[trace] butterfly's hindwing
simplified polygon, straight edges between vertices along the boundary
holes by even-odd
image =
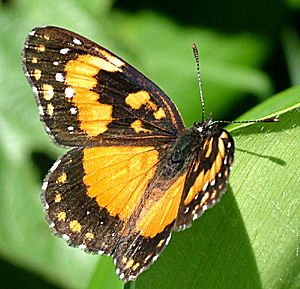
[[[222,193],[226,191],[229,176],[234,158],[234,141],[230,134],[225,129],[218,129],[204,140],[203,144],[196,150],[193,162],[189,169],[186,180],[181,203],[176,222],[177,229],[180,230],[190,226],[192,220],[194,220],[201,216],[203,212],[219,201]]]
[[[138,275],[148,268],[153,262],[155,262],[165,247],[169,242],[171,238],[171,233],[174,227],[174,220],[161,232],[152,238],[148,237],[147,238],[137,233],[131,234],[125,237],[116,249],[114,256],[114,262],[116,266],[116,272],[120,277],[122,279],[126,281],[131,281],[136,279]]]
[[[136,142],[140,145],[145,145],[157,138],[163,138],[174,137],[178,130],[182,130],[184,126],[182,119],[177,109],[170,99],[153,83],[127,63],[102,47],[72,32],[57,27],[40,27],[32,30],[25,42],[25,47],[23,53],[23,66],[27,77],[36,96],[41,118],[45,124],[48,133],[60,144],[70,146],[87,146],[101,144],[127,145]]]
[[[146,147],[105,147],[74,148],[55,163],[44,183],[42,197],[49,224],[54,233],[64,238],[69,244],[85,249],[87,252],[113,254],[117,268],[117,272],[124,281],[133,280],[156,260],[169,240],[176,218],[186,175],[185,168],[173,174],[173,178],[166,179],[158,168],[160,162],[165,162],[165,151],[171,150],[170,146],[162,148]]]
[[[119,241],[120,233],[123,223],[116,215],[112,216],[106,208],[100,208],[95,198],[89,197],[84,179],[85,174],[83,161],[84,155],[83,149],[76,148],[66,154],[54,164],[50,172],[43,185],[42,199],[46,212],[48,222],[53,232],[66,240],[71,245],[75,245],[94,253],[103,254],[101,253],[111,254]]]

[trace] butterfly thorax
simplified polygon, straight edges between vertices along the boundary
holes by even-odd
[[[192,160],[197,149],[201,149],[205,140],[212,132],[210,126],[206,123],[195,122],[193,126],[184,130],[178,134],[178,136],[174,144],[170,147],[166,153],[166,161],[161,165],[165,168],[162,171],[164,172],[164,176],[170,179],[175,177],[184,172],[184,170]]]

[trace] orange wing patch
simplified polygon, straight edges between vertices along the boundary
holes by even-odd
[[[42,92],[44,96],[44,99],[48,101],[52,99],[54,95],[54,93],[53,86],[52,86],[48,84],[43,84],[42,87]]]
[[[47,113],[48,113],[50,117],[52,117],[54,112],[54,105],[53,107],[52,103],[49,103],[47,106]]]
[[[177,179],[158,201],[155,201],[151,199],[147,201],[141,213],[141,217],[136,226],[136,231],[143,236],[153,238],[159,233],[163,231],[166,227],[174,221],[177,215],[180,203],[185,180],[187,172],[185,173]]]
[[[69,225],[70,229],[74,232],[81,232],[82,227],[80,223],[76,220],[72,220],[74,221],[70,221]]]
[[[120,67],[125,65],[125,63],[118,58],[114,56],[108,52],[102,49],[100,49],[96,47],[95,49],[101,54],[111,63],[117,67],[119,67],[120,69]]]
[[[163,109],[161,108],[158,109],[158,110],[153,113],[153,114],[155,118],[155,119],[159,120],[166,117],[166,115]]]
[[[29,74],[37,80],[39,80],[40,79],[42,74],[41,75],[41,70],[37,69],[35,69],[33,73]]]
[[[203,149],[207,151],[206,152],[205,156],[207,159],[210,155],[212,151],[212,144],[214,139],[212,138],[211,137],[210,141],[206,141],[206,142],[203,148],[205,148]]]
[[[112,72],[121,71],[120,67],[122,63],[118,63],[119,66],[114,65],[114,64],[99,57],[88,55],[80,55],[76,60],[72,60],[67,63],[65,68],[66,76],[66,84],[70,86],[69,91],[66,90],[66,97],[71,99],[78,109],[78,119],[80,122],[80,128],[86,132],[90,136],[96,136],[103,133],[108,130],[108,126],[113,120],[112,115],[113,109],[112,105],[99,103],[99,98],[101,101],[101,96],[95,92],[91,91],[97,84],[97,80],[95,77],[99,72],[101,70]]]
[[[133,109],[140,109],[145,104],[146,108],[154,110],[153,115],[156,120],[159,120],[166,117],[165,111],[160,107],[159,109],[157,106],[154,102],[151,101],[151,97],[149,93],[146,91],[142,90],[135,93],[128,94],[128,95],[125,99],[125,103]]]
[[[153,110],[157,110],[157,106],[150,100],[151,98],[148,92],[146,91],[137,91],[139,92],[129,94],[126,98],[125,101],[127,105],[134,109],[140,109],[142,105],[149,105]]]
[[[137,120],[135,121],[131,124],[131,128],[135,130],[136,134],[137,133],[143,132],[148,133],[146,132],[151,133],[151,130],[146,129],[142,127],[142,123],[141,120]]]
[[[66,173],[64,173],[59,177],[58,178],[56,181],[56,183],[65,183],[67,179],[67,177]]]
[[[158,161],[158,151],[151,147],[95,147],[84,149],[83,166],[85,174],[83,180],[87,188],[87,195],[92,198],[96,197],[96,200],[100,208],[106,208],[111,216],[117,216],[123,221],[128,220],[133,213],[137,205],[140,201],[145,191],[150,180],[154,175]]]
[[[204,168],[199,174],[195,180],[194,184],[190,189],[184,201],[185,205],[189,204],[200,191],[202,191],[205,186],[210,182],[216,178],[216,176],[220,171],[222,167],[223,161],[223,159],[225,155],[225,148],[223,140],[220,136],[218,139],[218,152],[216,157],[213,163],[211,168],[205,172]],[[205,157],[209,157],[211,153],[212,149],[213,138],[209,138],[211,139],[206,140],[204,146],[207,150]]]

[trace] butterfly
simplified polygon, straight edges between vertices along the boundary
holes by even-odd
[[[235,143],[229,132],[217,126],[210,118],[204,119],[204,104],[200,79],[198,54],[197,47],[193,45],[197,65],[202,104],[202,121],[195,122],[192,127],[186,128],[182,118],[176,106],[164,92],[136,69],[114,54],[93,42],[73,32],[57,27],[46,26],[35,28],[28,34],[22,54],[23,69],[35,95],[41,120],[49,136],[59,145],[71,149],[52,166],[42,186],[41,197],[49,225],[53,233],[66,240],[68,244],[96,254],[112,255],[119,278],[126,282],[135,279],[156,260],[170,240],[173,231],[187,228],[209,208],[219,201],[226,189],[234,157]],[[265,119],[264,121],[276,121],[273,119]]]

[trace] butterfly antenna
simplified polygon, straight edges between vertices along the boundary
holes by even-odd
[[[201,102],[202,106],[202,124],[204,121],[204,113],[205,115],[204,101],[202,89],[202,85],[200,75],[199,60],[198,51],[195,43],[192,44],[194,55],[196,60],[197,70],[198,81],[200,93]]]
[[[279,116],[278,114],[275,118],[268,118],[255,120],[241,121],[221,121],[223,120],[218,121],[214,121],[213,124],[222,123],[249,123],[266,122],[278,122],[280,121]]]

